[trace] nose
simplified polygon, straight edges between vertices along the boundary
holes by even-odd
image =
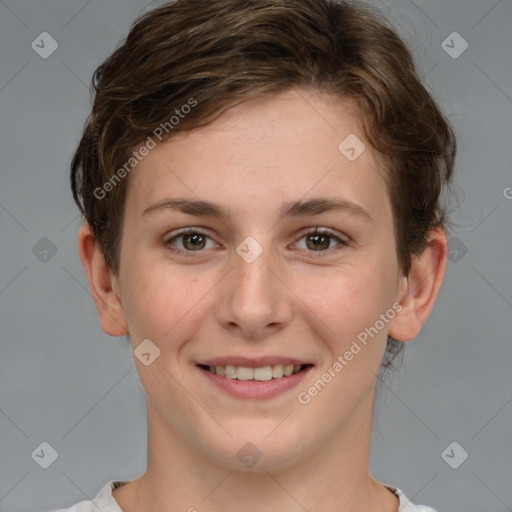
[[[293,305],[293,295],[284,283],[279,271],[279,266],[265,249],[253,262],[247,262],[237,254],[233,253],[233,268],[222,282],[215,311],[218,323],[225,329],[231,331],[238,336],[253,339],[263,339],[282,329],[289,324],[292,317]]]

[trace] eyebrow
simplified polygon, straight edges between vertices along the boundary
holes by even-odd
[[[371,216],[364,208],[357,204],[346,200],[335,198],[314,198],[307,200],[302,200],[285,203],[279,210],[279,218],[290,216],[317,215],[329,211],[342,211],[360,216],[365,218],[371,221]],[[174,210],[178,210],[186,214],[202,217],[214,217],[222,219],[230,216],[229,210],[217,204],[208,201],[192,199],[166,198],[150,206],[143,211],[143,216],[159,211],[169,209]]]
[[[351,214],[355,214],[368,219],[371,220],[370,214],[361,206],[353,202],[342,199],[334,198],[313,198],[308,200],[286,203],[280,210],[280,216],[318,215],[327,211],[344,211]]]
[[[174,210],[178,210],[186,214],[206,217],[206,216],[222,218],[230,216],[228,210],[214,203],[202,200],[172,198],[168,198],[157,202],[145,209],[142,215],[144,216],[151,213],[168,209]]]

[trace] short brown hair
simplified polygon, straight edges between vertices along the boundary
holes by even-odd
[[[359,2],[328,0],[178,0],[151,11],[135,21],[124,43],[98,67],[93,76],[94,104],[71,164],[71,184],[74,198],[114,273],[118,275],[120,240],[128,179],[122,179],[131,169],[125,166],[137,145],[149,140],[157,127],[166,126],[165,137],[206,124],[235,103],[257,96],[305,85],[341,98],[351,98],[358,106],[365,137],[385,163],[388,189],[393,210],[397,257],[403,274],[409,272],[412,255],[422,251],[431,228],[444,227],[445,215],[440,199],[443,184],[449,184],[453,169],[456,147],[453,131],[434,100],[419,79],[409,50],[387,21],[374,9]],[[177,123],[170,122],[170,117],[192,101],[196,103]],[[392,359],[402,344],[388,341],[388,359]]]

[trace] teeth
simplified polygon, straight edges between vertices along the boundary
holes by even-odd
[[[238,381],[239,380],[253,380],[254,378],[254,372],[252,368],[244,367],[238,367],[236,372]]]
[[[302,367],[301,365],[288,364],[288,365],[277,364],[277,365],[254,368],[246,367],[237,367],[232,365],[220,366],[209,366],[209,372],[232,379],[236,379],[245,381],[249,380],[266,381],[277,378],[286,377],[299,372]]]
[[[283,369],[283,365],[279,364],[280,365],[274,365],[272,368],[272,377],[274,378],[278,378],[283,377],[284,374]]]
[[[225,377],[233,379],[236,379],[237,377],[237,372],[236,367],[230,365],[226,365],[224,369],[225,373]]]
[[[272,379],[272,368],[271,366],[268,366],[264,367],[256,368],[253,370],[254,378],[255,380],[260,381],[268,381]]]

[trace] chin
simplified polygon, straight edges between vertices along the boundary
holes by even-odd
[[[210,447],[204,445],[204,449],[209,451],[211,458],[218,464],[233,471],[253,473],[278,471],[294,465],[302,456],[297,447],[304,447],[304,437],[300,441],[284,429],[279,433],[271,430],[276,428],[275,422],[272,428],[258,431],[252,428],[245,428],[242,435],[240,428],[237,432],[227,429],[232,433],[233,438],[226,435],[222,442]]]

